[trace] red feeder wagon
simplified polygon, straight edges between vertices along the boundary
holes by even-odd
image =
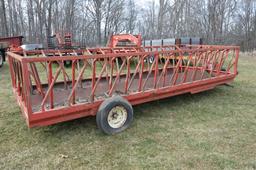
[[[237,74],[237,68],[239,53],[239,47],[229,46],[188,45],[188,48],[181,49],[177,46],[171,45],[169,46],[133,47],[101,48],[97,48],[82,50],[50,50],[15,52],[8,52],[13,91],[20,106],[23,114],[29,127],[44,126],[83,117],[96,115],[97,125],[104,132],[108,134],[114,134],[122,131],[130,125],[133,117],[133,112],[132,105],[135,105],[185,93],[196,93],[214,88],[217,86],[232,82]],[[63,63],[68,60],[72,60],[72,68],[64,68]],[[118,65],[114,63],[117,58],[122,58],[122,63]],[[152,63],[145,59],[153,55],[155,58]],[[158,57],[164,57],[165,62],[160,62]],[[69,54],[64,57],[61,54]],[[28,55],[33,53],[33,57]]]

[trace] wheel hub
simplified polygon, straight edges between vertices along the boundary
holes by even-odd
[[[110,127],[115,128],[119,128],[123,126],[127,119],[128,113],[127,115],[127,110],[122,106],[116,106],[112,108],[109,113],[108,116],[107,120]]]

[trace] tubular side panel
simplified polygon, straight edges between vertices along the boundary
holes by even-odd
[[[81,50],[42,50],[38,51],[8,52],[12,84],[13,90],[19,105],[29,127],[50,125],[56,123],[87,116],[95,115],[101,102],[114,95],[120,95],[127,99],[133,105],[168,97],[185,93],[196,93],[214,88],[219,85],[225,84],[233,81],[237,74],[237,66],[239,54],[239,47],[233,46],[181,45],[179,46],[171,45],[169,46],[151,46],[138,48],[134,47],[120,48],[96,48]]]

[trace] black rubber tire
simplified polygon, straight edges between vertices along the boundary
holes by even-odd
[[[227,71],[226,68],[221,68],[221,71]]]
[[[3,66],[4,62],[4,58],[2,53],[1,52],[0,50],[0,68]]]
[[[132,122],[133,118],[133,109],[130,103],[126,100],[120,96],[114,96],[110,98],[105,100],[100,106],[98,111],[96,115],[96,122],[99,129],[103,132],[109,135],[111,135],[119,133],[123,131],[129,127]],[[127,113],[127,118],[124,124],[119,128],[112,128],[107,121],[108,115],[112,108],[116,106],[122,106],[126,109]]]

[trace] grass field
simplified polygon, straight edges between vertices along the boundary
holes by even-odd
[[[105,169],[256,169],[256,56],[248,56],[241,53],[239,64],[239,75],[233,84],[235,88],[224,86],[218,87],[213,90],[193,95],[188,94],[157,101],[141,105],[134,107],[135,117],[131,127],[123,133],[112,136],[106,136],[99,131],[96,126],[95,117],[84,118],[55,125],[41,128],[28,129],[25,122],[21,116],[19,108],[12,93],[8,65],[6,64],[0,70],[0,169]]]

